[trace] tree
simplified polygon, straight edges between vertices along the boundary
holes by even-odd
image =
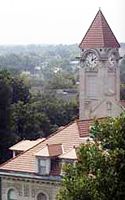
[[[12,153],[9,149],[9,147],[13,145],[18,142],[20,138],[15,134],[14,133],[10,133],[10,132],[9,130],[1,129],[0,130],[0,163],[2,163],[9,159],[11,156],[12,158]]]
[[[72,88],[76,88],[76,82],[74,76],[74,74],[71,74],[71,71],[70,74],[68,74],[58,71],[60,72],[55,73],[52,77],[52,79],[51,79],[47,82],[46,87],[48,89],[61,89]]]
[[[8,150],[9,147],[17,141],[17,137],[13,134],[10,133],[10,126],[11,116],[10,109],[12,97],[11,79],[10,74],[5,70],[4,70],[0,72],[0,163],[4,161],[9,158],[10,154]]]
[[[93,137],[93,142],[87,142],[86,144],[82,144],[77,151],[78,157],[78,161],[75,165],[69,164],[65,166],[65,175],[62,180],[62,185],[58,195],[57,196],[57,200],[99,200],[125,200],[125,189],[124,191],[125,185],[125,114],[123,114],[116,118],[108,118],[99,122],[97,120],[91,129],[91,133]]]
[[[29,91],[29,87],[30,89],[29,85],[25,85],[27,84],[23,82],[25,81],[21,78],[17,76],[16,77],[12,77],[11,83],[12,91],[12,103],[18,103],[16,102],[21,101],[25,103],[29,102],[31,95]]]
[[[5,129],[9,128],[10,116],[10,110],[11,104],[16,103],[19,101],[26,103],[29,101],[30,97],[29,87],[24,84],[23,80],[18,77],[14,77],[6,70],[1,70],[0,73],[0,129]]]
[[[11,126],[12,132],[16,133],[21,139],[35,139],[38,137],[46,137],[51,133],[58,129],[57,128],[66,124],[77,116],[78,112],[78,108],[77,103],[71,102],[67,103],[63,101],[58,99],[53,95],[49,94],[50,95],[39,95],[32,97],[30,101],[29,102],[25,104],[24,102],[19,101],[11,106]]]
[[[50,122],[52,125],[56,125],[58,127],[62,126],[68,123],[78,117],[78,103],[75,101],[67,102],[61,99],[59,99],[53,94],[43,94],[38,101],[39,108],[41,111],[42,112],[46,113],[47,117],[49,118]]]
[[[12,95],[10,83],[11,82],[9,74],[7,71],[2,71],[0,74],[0,129],[5,129],[7,130],[9,125],[10,117],[10,112],[9,110],[11,102]]]
[[[35,139],[39,137],[43,137],[47,136],[47,134],[51,129],[51,125],[46,113],[42,112],[41,111],[40,106],[38,102],[35,102],[24,104],[25,103],[20,101],[17,103],[12,105],[11,114],[11,128],[12,132],[13,132],[21,138],[19,139]]]
[[[18,141],[20,139],[18,135],[13,132],[11,127],[12,115],[12,105],[20,100],[22,100],[24,105],[25,104],[29,101],[29,91],[28,87],[26,87],[22,80],[16,77],[15,79],[7,70],[1,70],[0,73],[0,162],[2,162],[9,158],[10,154],[8,148]]]

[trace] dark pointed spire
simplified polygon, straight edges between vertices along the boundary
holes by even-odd
[[[120,46],[120,45],[117,40],[111,29],[106,20],[101,10],[100,8],[92,23],[84,37],[79,46],[81,49],[88,48],[119,48]]]

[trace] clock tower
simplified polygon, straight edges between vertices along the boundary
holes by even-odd
[[[80,105],[79,114],[80,119],[88,119],[96,117],[116,116],[120,114],[123,109],[120,104],[120,84],[119,59],[120,59],[119,52],[119,48],[120,46],[118,42],[106,20],[101,10],[99,10],[87,32],[81,42],[79,46],[81,50],[80,63],[80,97],[79,101]]]

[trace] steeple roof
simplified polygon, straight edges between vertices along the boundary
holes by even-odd
[[[104,16],[101,10],[99,10],[94,19],[87,32],[84,37],[79,46],[81,49],[88,48],[119,48],[120,46],[120,45],[117,40],[111,29]]]

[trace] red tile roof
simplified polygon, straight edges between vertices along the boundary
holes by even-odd
[[[57,155],[57,154],[69,152],[75,145],[76,149],[80,144],[86,142],[87,139],[88,141],[89,135],[89,124],[93,123],[92,122],[92,120],[85,120],[81,121],[77,120],[64,127],[64,128],[58,131],[51,135],[43,141],[21,154],[11,159],[5,163],[0,166],[0,170],[14,171],[23,172],[33,173],[37,173],[36,156],[36,154],[48,145],[49,149],[49,153],[52,155]],[[63,147],[63,152],[62,152],[61,143]]]
[[[84,37],[79,46],[81,49],[92,48],[119,48],[120,46],[116,38],[107,22],[101,10],[99,10],[92,23],[90,27]]]

